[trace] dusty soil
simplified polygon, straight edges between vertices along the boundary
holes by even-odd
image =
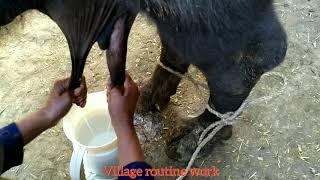
[[[320,2],[316,0],[276,0],[277,11],[288,34],[289,40],[289,48],[285,62],[274,71],[282,73],[289,81],[284,92],[276,98],[261,104],[251,106],[242,114],[240,122],[234,126],[234,134],[231,139],[213,149],[211,153],[205,157],[197,159],[195,167],[212,167],[214,163],[219,170],[219,175],[216,179],[320,179],[320,94],[318,90],[320,86]],[[47,17],[35,11],[29,11],[7,26],[0,28],[0,125],[4,126],[11,122],[17,121],[25,116],[41,107],[45,101],[53,82],[57,79],[69,76],[71,67],[68,47],[65,38],[57,26]],[[180,124],[184,124],[182,120],[201,113],[205,106],[208,97],[206,89],[196,89],[194,85],[185,79],[181,84],[176,95],[172,99],[169,107],[165,112],[136,116],[136,127],[148,161],[155,167],[173,166],[182,168],[187,165],[169,159],[164,152],[165,145],[164,140],[165,134],[178,130]],[[2,177],[12,179],[69,179],[68,168],[72,147],[64,135],[61,124],[44,133],[31,143],[25,147],[25,153],[24,164],[5,173]],[[130,37],[127,69],[140,86],[150,78],[159,56],[160,50],[159,39],[154,25],[140,15],[135,24]],[[106,69],[105,54],[95,44],[87,61],[85,72],[90,92],[103,90],[108,73]],[[281,88],[281,79],[271,76],[262,79],[254,90],[252,98],[264,96],[277,91]],[[201,83],[205,81],[197,69],[191,68],[189,74]],[[189,179],[198,179],[193,176]]]

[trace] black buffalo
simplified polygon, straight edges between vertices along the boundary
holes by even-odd
[[[108,64],[113,85],[122,85],[124,81],[128,35],[137,13],[141,12],[149,17],[157,26],[162,43],[161,62],[172,69],[181,73],[186,73],[190,64],[196,65],[206,76],[210,91],[209,105],[221,113],[234,111],[241,105],[263,73],[267,72],[281,63],[285,57],[287,46],[287,37],[275,13],[272,0],[0,0],[0,25],[4,25],[10,22],[18,15],[28,9],[37,9],[46,14],[58,24],[68,41],[72,58],[72,80],[69,88],[73,89],[79,85],[88,53],[93,44],[97,41],[101,49],[107,49]],[[150,89],[149,93],[142,96],[146,101],[147,108],[156,105],[162,110],[168,103],[171,97],[175,92],[181,78],[165,70],[158,66],[149,85]],[[196,126],[203,128],[213,121],[218,120],[215,116],[206,111],[197,118]],[[226,127],[220,134],[222,138],[228,138],[231,133],[231,127]],[[175,148],[169,148],[168,154],[175,158],[182,158]],[[191,152],[195,146],[189,145],[184,148]],[[175,139],[171,144],[175,144],[179,141]]]

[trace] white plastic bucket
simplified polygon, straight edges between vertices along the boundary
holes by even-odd
[[[67,137],[73,144],[73,152],[70,164],[70,173],[71,179],[80,180],[80,169],[83,161],[86,179],[90,180],[93,179],[112,179],[112,176],[106,176],[104,170],[104,166],[110,167],[111,166],[118,166],[117,149],[117,139],[113,128],[111,122],[107,107],[106,93],[104,91],[100,92],[94,93],[88,95],[86,107],[84,108],[73,106],[70,111],[63,120],[63,126],[64,132]]]

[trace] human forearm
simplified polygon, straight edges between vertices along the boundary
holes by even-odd
[[[78,88],[73,92],[68,91],[69,83],[69,79],[64,79],[56,81],[52,90],[45,106],[40,110],[32,114],[25,118],[21,121],[17,123],[17,125],[22,135],[24,140],[24,144],[28,144],[33,139],[44,131],[56,125],[60,119],[61,119],[67,114],[71,107],[73,102],[79,106],[84,107],[86,103],[87,87],[86,88],[85,76],[81,80],[81,84],[79,88]]]
[[[134,129],[134,127],[124,126],[120,126],[122,127],[117,127],[115,128],[118,140],[118,144],[119,158],[120,164],[124,166],[130,163],[135,162],[139,162],[144,161],[144,156],[136,133]]]
[[[31,114],[19,122],[16,123],[18,128],[20,131],[23,137],[24,144],[26,145],[36,137],[46,130],[54,126],[53,121],[49,118],[44,110],[40,110],[36,112]]]
[[[108,94],[107,93],[108,101],[108,110],[109,110],[113,126],[117,135],[118,141],[119,160],[121,165],[125,166],[133,162],[144,161],[144,158],[142,150],[140,146],[139,140],[135,131],[133,123],[133,119],[136,106],[139,95],[139,90],[137,86],[128,74],[126,74],[126,79],[122,87],[113,87],[110,80],[107,84]]]

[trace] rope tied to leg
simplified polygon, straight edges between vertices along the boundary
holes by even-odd
[[[278,92],[252,100],[250,102],[249,98],[252,94],[252,90],[250,93],[243,103],[241,105],[236,111],[232,112],[228,112],[223,114],[219,112],[214,109],[208,104],[207,103],[206,109],[211,113],[220,118],[220,121],[217,121],[211,124],[205,129],[203,131],[198,141],[198,146],[192,156],[186,168],[186,172],[185,175],[187,175],[188,174],[198,155],[201,150],[207,143],[211,141],[216,134],[224,127],[228,125],[232,125],[236,123],[240,120],[239,116],[241,115],[245,108],[247,108],[249,105],[256,104],[268,101],[272,99],[277,96],[281,95],[286,87],[288,83],[287,79],[283,74],[276,72],[268,72],[261,76],[269,76],[274,75],[279,77],[282,79],[283,83],[282,87]],[[178,76],[179,77],[183,78],[185,76],[179,72],[177,72],[170,68],[165,66],[160,62],[159,61],[159,65],[163,68],[169,72]],[[188,80],[192,79],[192,83],[197,86],[196,82],[191,76],[187,76]],[[176,179],[178,180],[182,180],[186,176],[181,176]]]
[[[188,74],[183,74],[179,72],[174,70],[171,68],[166,66],[160,61],[158,61],[158,65],[167,71],[174,75],[176,75],[176,76],[181,78],[181,79],[185,77],[198,89],[200,89],[200,87],[204,88],[208,88],[207,87],[205,84],[201,83],[199,83],[193,78]]]

